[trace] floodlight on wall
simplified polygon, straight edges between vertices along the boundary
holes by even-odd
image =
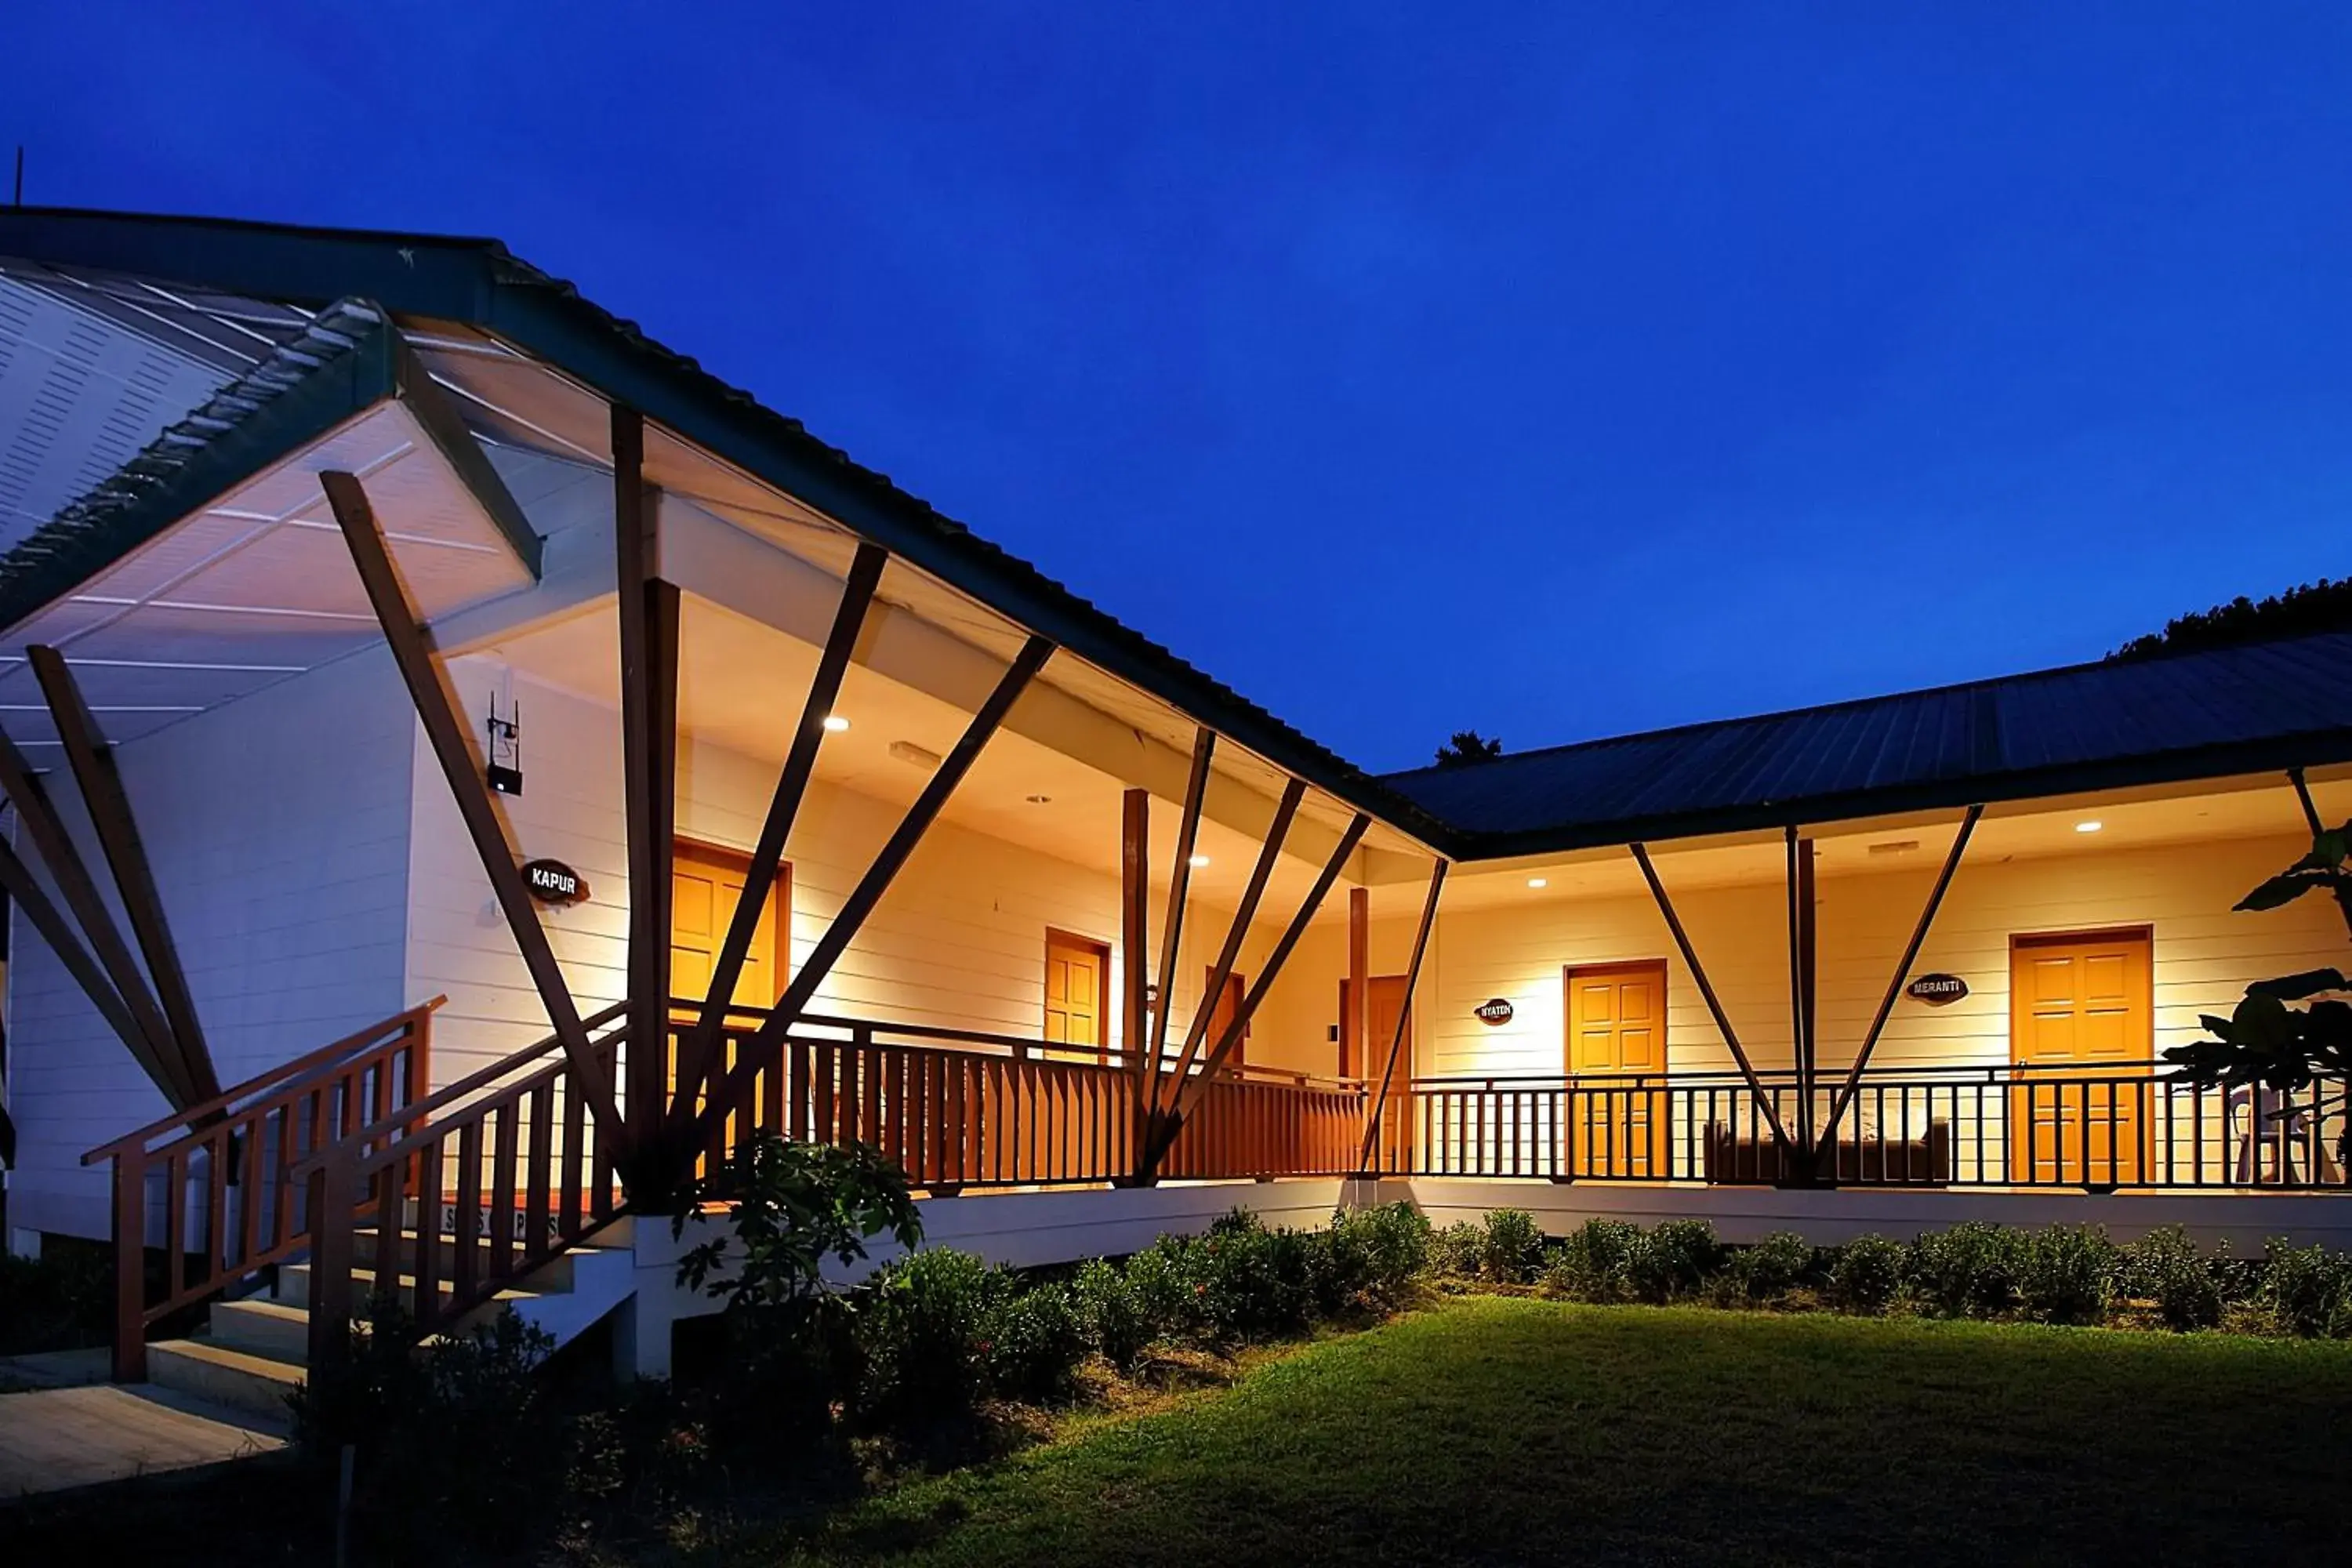
[[[499,716],[498,692],[491,692],[488,722],[488,744],[485,780],[492,791],[518,797],[522,794],[522,776],[520,765],[520,700],[513,701],[509,716]]]

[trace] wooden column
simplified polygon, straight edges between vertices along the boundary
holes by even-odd
[[[1403,1041],[1410,1032],[1413,1004],[1426,948],[1433,931],[1442,889],[1450,866],[1442,858],[1435,861],[1405,976],[1405,997],[1377,1080],[1377,1087],[1369,1097],[1359,1164],[1361,1173],[1379,1173],[1375,1162],[1382,1116],[1390,1095]]]
[[[1148,919],[1150,791],[1132,787],[1123,795],[1121,830],[1121,955],[1122,975],[1121,1046],[1125,1051],[1139,1056],[1147,1049],[1149,1024],[1147,1008],[1150,977]]]
[[[425,735],[587,1106],[595,1118],[598,1145],[610,1149],[617,1144],[619,1130],[611,1079],[590,1039],[522,877],[504,821],[485,783],[482,760],[470,742],[430,639],[394,568],[383,533],[360,480],[348,472],[328,471],[320,478]]]
[[[1792,1036],[1792,1063],[1797,1091],[1794,1169],[1787,1173],[1801,1183],[1811,1181],[1815,1116],[1813,1111],[1815,1005],[1817,958],[1813,844],[1792,826],[1785,829]]]
[[[625,1127],[630,1149],[647,1149],[657,1134],[667,1103],[676,780],[678,593],[660,576],[659,492],[644,479],[644,420],[635,410],[614,404],[611,416],[626,849],[630,885],[627,955],[628,1019]]]
[[[1360,886],[1349,889],[1347,1015],[1342,1023],[1343,1038],[1352,1043],[1354,1077],[1371,1078],[1372,1049],[1369,1034],[1371,1013],[1370,1003],[1370,889]]]
[[[168,1029],[169,1058],[176,1060],[194,1102],[216,1098],[220,1088],[161,900],[110,746],[103,741],[70,669],[55,647],[36,645],[26,648],[27,658],[40,686],[145,964]]]

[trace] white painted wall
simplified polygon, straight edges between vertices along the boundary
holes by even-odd
[[[380,649],[338,662],[120,747],[118,761],[214,1061],[224,1087],[396,1012],[406,1005],[402,954],[414,721],[387,655]],[[20,1133],[19,1165],[9,1180],[12,1226],[98,1237],[108,1233],[107,1173],[79,1165],[83,1152],[163,1113],[166,1105],[19,910],[12,912],[8,1012],[11,1107]],[[58,771],[47,782],[103,887],[110,882],[69,777]]]

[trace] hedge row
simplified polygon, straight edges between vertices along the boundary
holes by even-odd
[[[2165,1226],[2120,1246],[2096,1226],[2057,1225],[2032,1231],[1973,1221],[1921,1235],[1906,1245],[1873,1234],[1838,1247],[1816,1247],[1792,1233],[1774,1233],[1751,1247],[1726,1247],[1705,1220],[1671,1220],[1646,1230],[1629,1223],[1596,1218],[1561,1238],[1547,1238],[1525,1211],[1498,1208],[1481,1223],[1461,1222],[1436,1234],[1432,1251],[1440,1276],[1540,1288],[1548,1295],[1594,1302],[1693,1300],[1725,1306],[1815,1305],[1867,1316],[1903,1310],[1932,1316],[2100,1325],[2138,1303],[2167,1327],[2185,1331],[2222,1327],[2326,1338],[2352,1338],[2352,1256],[2273,1239],[2259,1260],[2205,1255],[2181,1226]]]

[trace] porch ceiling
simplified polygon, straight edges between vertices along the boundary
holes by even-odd
[[[690,739],[680,756],[681,795],[696,799],[698,769],[725,765],[719,758],[696,755],[695,742],[772,767],[780,765],[818,657],[813,645],[707,600],[688,595],[680,620],[680,729]],[[1118,874],[1123,780],[1007,727],[997,731],[941,814],[944,822],[1113,878]],[[951,747],[970,719],[967,710],[854,662],[835,710],[851,727],[827,738],[817,764],[817,779],[898,810],[911,803],[931,773],[928,764],[892,753],[902,742],[940,756]],[[480,649],[533,679],[616,710],[619,698],[616,631],[610,615],[584,612],[500,638]],[[1195,849],[1209,860],[1192,872],[1193,895],[1210,906],[1230,909],[1239,900],[1260,842],[1234,828],[1204,818]],[[1278,858],[1260,918],[1284,920],[1310,889],[1320,858],[1286,853]],[[1174,856],[1179,811],[1163,801],[1151,817],[1154,884],[1164,887]],[[826,812],[814,802],[795,829],[802,842],[825,834]],[[738,836],[747,844],[758,825],[755,816],[740,823]],[[1328,899],[1322,918],[1339,918],[1345,900]],[[773,777],[764,773],[752,788],[761,803]]]
[[[528,586],[533,577],[488,511],[406,404],[387,396],[304,448],[163,528],[142,545],[0,636],[0,726],[23,747],[54,747],[58,738],[23,653],[27,645],[50,644],[65,653],[108,740],[124,742],[380,641],[382,637],[318,482],[320,472],[342,468],[364,479],[419,605],[433,617]]]

